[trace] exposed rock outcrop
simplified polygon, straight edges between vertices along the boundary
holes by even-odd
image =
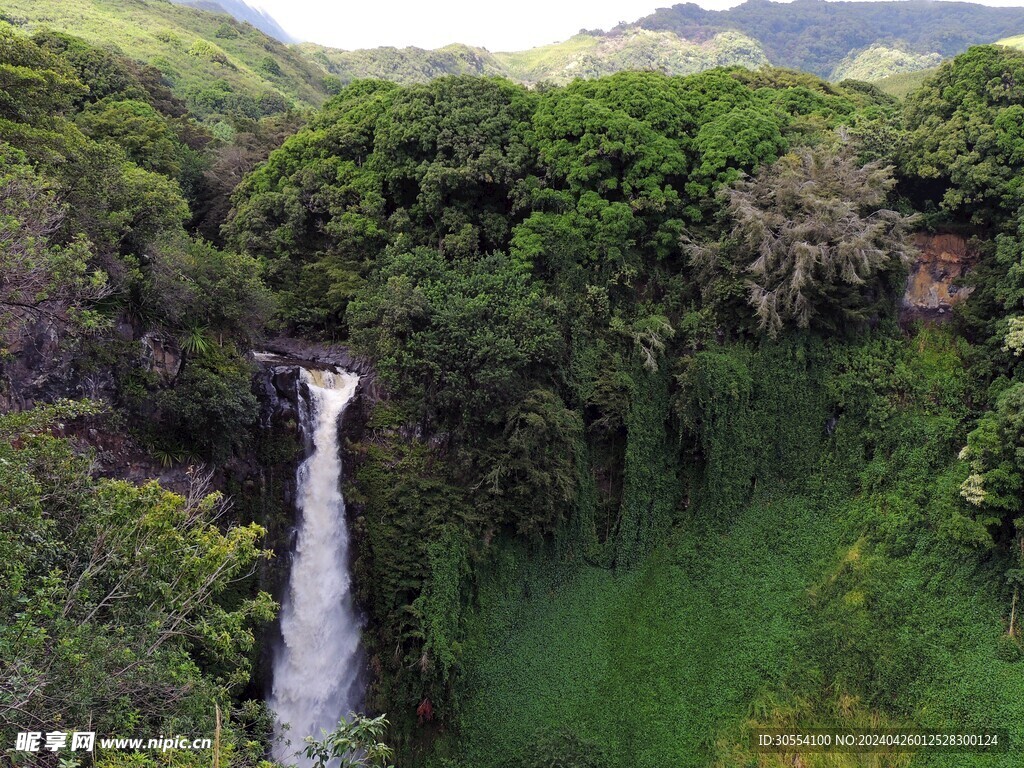
[[[144,362],[148,370],[155,372],[165,384],[173,383],[181,369],[183,358],[177,344],[174,340],[153,332],[145,333],[141,340]]]
[[[369,360],[354,354],[347,347],[306,341],[288,337],[280,337],[266,342],[256,357],[261,366],[255,385],[261,404],[261,423],[267,427],[273,422],[291,421],[295,419],[298,407],[297,399],[299,382],[297,367],[322,368],[350,371],[359,374],[360,380],[356,396],[348,407],[345,432],[349,431],[348,424],[365,424],[369,410],[381,397],[377,376]]]
[[[12,321],[4,339],[0,339],[0,413],[30,409],[38,404],[53,402],[61,398],[105,400],[109,398],[114,389],[114,380],[110,371],[98,370],[84,370],[76,364],[76,341],[64,333],[60,323],[49,318],[39,317],[19,325]]]
[[[919,319],[941,321],[949,318],[951,309],[970,295],[972,288],[961,285],[961,280],[975,263],[976,257],[965,238],[955,234],[922,234],[915,236],[915,242],[919,250],[919,256],[911,268],[901,306],[901,319],[905,321]]]

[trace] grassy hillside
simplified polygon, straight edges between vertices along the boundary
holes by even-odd
[[[1024,35],[1014,35],[1016,36],[1007,37],[1000,39],[995,44],[1024,50]]]
[[[218,13],[227,13],[239,21],[248,23],[281,42],[295,42],[274,18],[264,11],[254,8],[242,0],[169,0],[177,4],[187,5]]]
[[[922,85],[928,78],[936,72],[936,68],[933,68],[889,76],[875,81],[876,85],[884,92],[897,98],[902,99]]]
[[[89,2],[67,2],[63,0],[4,0],[0,17],[28,32],[48,28],[72,33],[96,45],[114,48],[130,57],[156,66],[197,117],[212,119],[224,114],[239,113],[251,118],[282,111],[292,106],[317,106],[326,98],[323,70],[292,48],[229,16],[173,4],[164,0],[93,0]]]
[[[830,79],[836,82],[846,79],[853,79],[867,81],[878,81],[888,77],[934,68],[940,63],[942,57],[936,53],[919,54],[881,45],[873,45],[863,51],[847,57],[835,67],[831,75]]]

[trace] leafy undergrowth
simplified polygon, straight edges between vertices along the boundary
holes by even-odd
[[[527,746],[538,730],[570,731],[607,749],[615,766],[701,766],[710,761],[715,736],[725,724],[742,720],[749,704],[766,686],[781,684],[798,655],[793,639],[805,614],[804,595],[835,550],[838,528],[829,511],[803,499],[764,499],[747,509],[727,532],[686,536],[633,572],[619,575],[595,568],[564,569],[505,550],[483,588],[468,656],[463,740],[466,765],[498,765]]]
[[[1024,664],[999,660],[1002,606],[984,591],[987,579],[961,558],[962,566],[927,547],[906,557],[861,553],[862,543],[845,546],[843,513],[822,502],[782,496],[752,503],[726,533],[685,536],[634,572],[620,574],[589,567],[571,569],[505,546],[484,583],[467,653],[459,764],[480,766],[516,765],[541,733],[570,733],[608,755],[608,766],[914,766],[1007,766],[1019,764],[1020,751],[987,756],[957,754],[904,756],[803,754],[798,764],[789,756],[757,755],[748,745],[750,727],[850,727],[1011,728],[1011,743],[1024,743]],[[857,654],[877,654],[866,666],[878,665],[900,694],[892,702],[836,693],[822,681],[835,650],[857,665]],[[868,601],[875,616],[903,617],[888,627],[877,626],[860,609]],[[831,589],[834,602],[820,604],[815,599]]]
[[[999,575],[1006,562],[959,505],[959,487],[967,471],[957,458],[968,392],[959,342],[944,334],[926,330],[908,342],[885,338],[833,351],[833,366],[824,383],[830,404],[844,413],[822,450],[819,468],[803,485],[763,480],[752,498],[729,522],[703,525],[700,510],[641,565],[625,573],[565,563],[512,544],[500,544],[483,576],[464,651],[458,736],[439,745],[437,765],[524,768],[550,764],[537,759],[538,744],[552,743],[560,765],[583,768],[686,766],[959,767],[1020,765],[1024,738],[1024,668],[1019,645],[1005,636],[1010,601]],[[750,746],[751,730],[756,727],[924,728],[942,730],[1010,729],[1011,751],[997,754],[758,754]]]

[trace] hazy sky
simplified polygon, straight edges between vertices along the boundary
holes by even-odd
[[[385,45],[433,48],[456,42],[483,46],[493,51],[518,50],[566,39],[582,28],[611,28],[621,21],[633,21],[660,7],[672,5],[672,0],[477,0],[310,0],[247,0],[249,4],[267,10],[290,34],[299,39],[346,49],[363,48]],[[738,4],[739,0],[702,0],[699,4],[706,8],[722,9]],[[987,5],[1022,6],[1024,0],[985,0]]]

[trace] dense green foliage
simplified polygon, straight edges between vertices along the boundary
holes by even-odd
[[[529,91],[498,79],[446,78],[407,88],[357,81],[240,185],[227,233],[236,248],[258,255],[282,301],[280,319],[294,328],[348,340],[373,358],[388,393],[356,450],[357,583],[372,620],[367,640],[376,677],[369,703],[390,713],[401,757],[415,765],[734,765],[750,760],[745,736],[754,725],[875,724],[940,727],[1017,722],[1016,657],[1017,517],[1015,376],[1024,309],[1014,183],[1013,84],[1017,53],[986,46],[946,63],[904,107],[863,83],[828,84],[793,71],[728,69],[683,78],[638,72]],[[954,330],[904,336],[894,322],[913,209],[924,210],[931,225],[1000,233],[971,279],[976,288]]]
[[[759,765],[746,740],[750,727],[900,726],[939,727],[944,723],[1019,722],[1020,666],[1004,658],[999,634],[1008,606],[997,592],[977,592],[994,582],[990,566],[977,558],[990,541],[983,528],[957,500],[964,467],[956,463],[967,384],[958,344],[945,334],[925,331],[909,345],[893,338],[847,345],[777,346],[705,350],[696,359],[710,385],[689,377],[686,387],[727,394],[719,418],[699,426],[707,459],[705,484],[674,537],[639,569],[620,576],[598,568],[581,568],[510,546],[496,548],[484,568],[479,603],[469,623],[461,737],[450,744],[465,765],[533,765],[534,741],[563,733],[561,744],[588,743],[597,765]],[[1019,755],[996,756],[991,762],[975,756],[946,755],[922,765],[1014,765]],[[855,756],[802,754],[807,765],[865,765]],[[745,372],[748,390],[733,398],[729,384]],[[831,435],[822,428],[830,409],[842,409]],[[791,765],[792,755],[761,757],[765,765]],[[881,756],[878,765],[905,765],[911,756]],[[683,407],[712,409],[702,397]]]
[[[4,594],[0,604],[0,731],[8,750],[15,732],[92,727],[101,734],[218,733],[217,757],[226,765],[255,766],[263,762],[269,722],[258,704],[241,700],[257,655],[256,629],[273,616],[273,602],[251,580],[261,552],[262,527],[236,515],[221,494],[207,494],[209,478],[204,472],[179,473],[186,495],[175,495],[156,485],[97,479],[97,469],[120,476],[129,460],[166,468],[185,459],[227,459],[248,445],[257,410],[245,351],[273,309],[253,258],[219,249],[186,230],[210,190],[211,139],[153,69],[69,35],[46,31],[30,37],[0,23],[0,323],[0,401],[25,407],[37,399],[88,392],[107,401],[105,415],[92,405],[59,405],[0,416],[0,507]],[[96,765],[157,765],[151,755],[100,751]],[[209,764],[209,752],[176,754],[174,765]],[[80,438],[85,430],[101,447],[85,449]],[[146,355],[162,349],[161,364]],[[11,754],[12,761],[39,756]]]
[[[88,472],[89,457],[75,455],[70,441],[50,434],[89,410],[61,402],[46,409],[0,417],[0,495],[4,522],[0,545],[4,588],[0,604],[0,694],[3,704],[0,732],[6,744],[14,744],[14,732],[55,726],[92,727],[101,733],[212,733],[216,706],[229,713],[233,707],[231,696],[248,677],[253,620],[266,620],[274,613],[269,594],[237,602],[223,599],[230,582],[250,569],[261,554],[257,543],[263,532],[255,523],[221,531],[214,522],[225,511],[219,494],[206,495],[200,478],[187,498],[162,490],[155,482],[139,487],[126,482],[93,479]],[[225,728],[222,755],[234,765],[255,765],[263,756],[247,742],[240,721]],[[183,753],[176,765],[200,765],[203,755]],[[119,757],[98,753],[99,765]],[[148,760],[133,765],[156,765]]]
[[[306,756],[314,761],[314,768],[326,768],[332,765],[338,768],[395,768],[389,764],[393,753],[392,749],[382,742],[388,724],[384,716],[373,718],[365,718],[354,714],[347,720],[342,720],[337,728],[321,740],[317,740],[307,737],[308,745],[305,751]]]
[[[191,217],[187,193],[194,202],[205,187],[204,169],[208,161],[200,129],[186,116],[182,105],[125,59],[91,48],[78,39],[47,32],[28,39],[8,27],[0,28],[0,71],[4,78],[5,107],[0,122],[2,177],[7,194],[4,199],[4,260],[8,276],[2,298],[8,331],[31,331],[33,323],[53,321],[71,349],[76,335],[101,333],[121,317],[179,347],[184,360],[177,381],[159,382],[141,367],[141,358],[122,355],[118,365],[121,404],[146,418],[139,431],[158,435],[161,448],[188,446],[198,455],[212,455],[238,445],[240,431],[254,420],[256,403],[248,391],[248,368],[230,341],[248,342],[271,310],[271,298],[259,279],[259,267],[251,258],[225,252],[188,236],[185,227]],[[79,365],[88,367],[87,345],[78,344]],[[112,344],[100,359],[116,353]],[[52,85],[40,91],[40,80]]]
[[[904,162],[909,173],[922,180],[933,181],[942,194],[929,200],[949,212],[982,224],[998,221],[1016,213],[1024,200],[1020,182],[1021,155],[1019,149],[1024,129],[1024,107],[1021,103],[1021,79],[1024,74],[1024,53],[996,46],[980,46],[944,65],[909,98],[906,112],[909,144]]]

